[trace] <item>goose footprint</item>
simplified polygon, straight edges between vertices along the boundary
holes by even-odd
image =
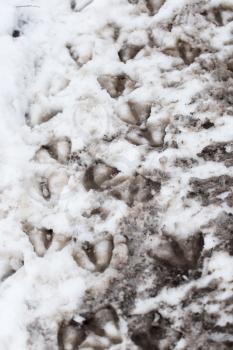
[[[53,140],[47,144],[42,146],[36,153],[35,158],[35,160],[39,162],[40,163],[47,163],[52,161],[50,160],[55,160],[60,163],[65,165],[68,161],[70,156],[71,150],[71,141],[66,136],[65,138],[57,139],[58,140]]]
[[[109,183],[110,185],[110,180],[114,178],[119,172],[116,168],[109,166],[102,162],[98,162],[95,164],[90,166],[86,171],[84,175],[84,180],[83,178],[84,186],[88,192],[91,189],[100,191],[106,189]]]
[[[126,239],[123,235],[117,235],[113,237],[110,235],[109,235],[98,240],[93,244],[89,242],[80,243],[76,243],[73,249],[73,257],[79,266],[91,272],[103,272],[110,266],[116,269],[120,269],[124,267],[127,263],[128,259],[128,249]]]
[[[46,253],[48,250],[53,251],[59,251],[65,247],[68,243],[70,241],[70,237],[62,234],[58,234],[53,231],[52,229],[42,228],[37,228],[28,223],[24,223],[23,225],[23,229],[24,231],[27,235],[31,244],[32,245],[35,252],[39,257],[43,257]]]
[[[47,229],[43,228],[41,229],[34,227],[27,223],[26,222],[23,226],[24,233],[25,232],[28,236],[29,240],[32,245],[34,250],[39,257],[43,257],[50,246],[54,235],[53,231],[51,229]]]
[[[109,305],[100,309],[95,312],[92,312],[86,315],[84,323],[79,323],[73,320],[72,320],[67,324],[63,324],[60,328],[58,332],[58,340],[59,350],[91,350],[102,350],[110,348],[113,345],[118,344],[122,342],[122,340],[119,323],[119,319],[117,314],[113,307]]]
[[[59,196],[62,192],[64,188],[68,183],[69,178],[66,172],[61,169],[62,170],[52,172],[48,177],[42,177],[39,181],[39,191],[42,197],[47,201],[48,201],[53,198],[58,198]]]
[[[125,90],[127,90],[132,91],[135,84],[126,74],[112,75],[110,75],[106,74],[108,75],[103,75],[97,78],[98,81],[101,87],[107,91],[109,95],[113,98],[117,98],[123,94]]]
[[[78,242],[74,248],[73,257],[79,266],[92,272],[102,272],[108,267],[112,257],[113,243],[112,235],[111,237],[110,235],[97,241],[93,245],[89,242],[85,242],[81,244]]]

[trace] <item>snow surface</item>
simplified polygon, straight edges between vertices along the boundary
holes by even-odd
[[[165,0],[46,0],[0,0],[1,17],[0,24],[0,193],[0,350],[153,349],[197,350],[202,349],[232,349],[233,231],[233,181],[232,142],[233,136],[232,105],[233,61],[232,56],[233,2],[221,0]]]

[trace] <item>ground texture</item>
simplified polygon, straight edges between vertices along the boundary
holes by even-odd
[[[1,0],[0,45],[0,259],[0,350],[233,350],[233,4],[232,0],[72,0],[36,0],[28,2],[20,0]]]

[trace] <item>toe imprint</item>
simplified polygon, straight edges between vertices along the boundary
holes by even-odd
[[[106,90],[112,98],[117,98],[123,94],[126,89],[128,90],[132,90],[135,84],[126,74],[121,74],[117,75],[104,75],[97,78],[98,81],[102,88]]]
[[[24,231],[28,236],[33,248],[37,255],[41,257],[45,255],[46,252],[50,246],[52,242],[54,234],[52,230],[43,228],[41,229],[36,228],[27,223],[26,222],[23,226]]]
[[[51,157],[53,158],[62,164],[67,162],[69,158],[71,151],[71,142],[68,138],[65,138],[61,139],[55,140],[47,145],[43,146],[43,149],[47,150]]]
[[[84,177],[84,185],[87,191],[91,189],[97,190],[101,190],[105,189],[109,180],[110,180],[120,172],[115,168],[107,165],[101,162],[99,162],[94,165],[90,166],[86,171]]]

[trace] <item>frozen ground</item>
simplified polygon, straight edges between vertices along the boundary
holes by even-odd
[[[0,350],[222,350],[233,349],[233,59],[233,0],[72,0],[0,0],[0,199]]]

